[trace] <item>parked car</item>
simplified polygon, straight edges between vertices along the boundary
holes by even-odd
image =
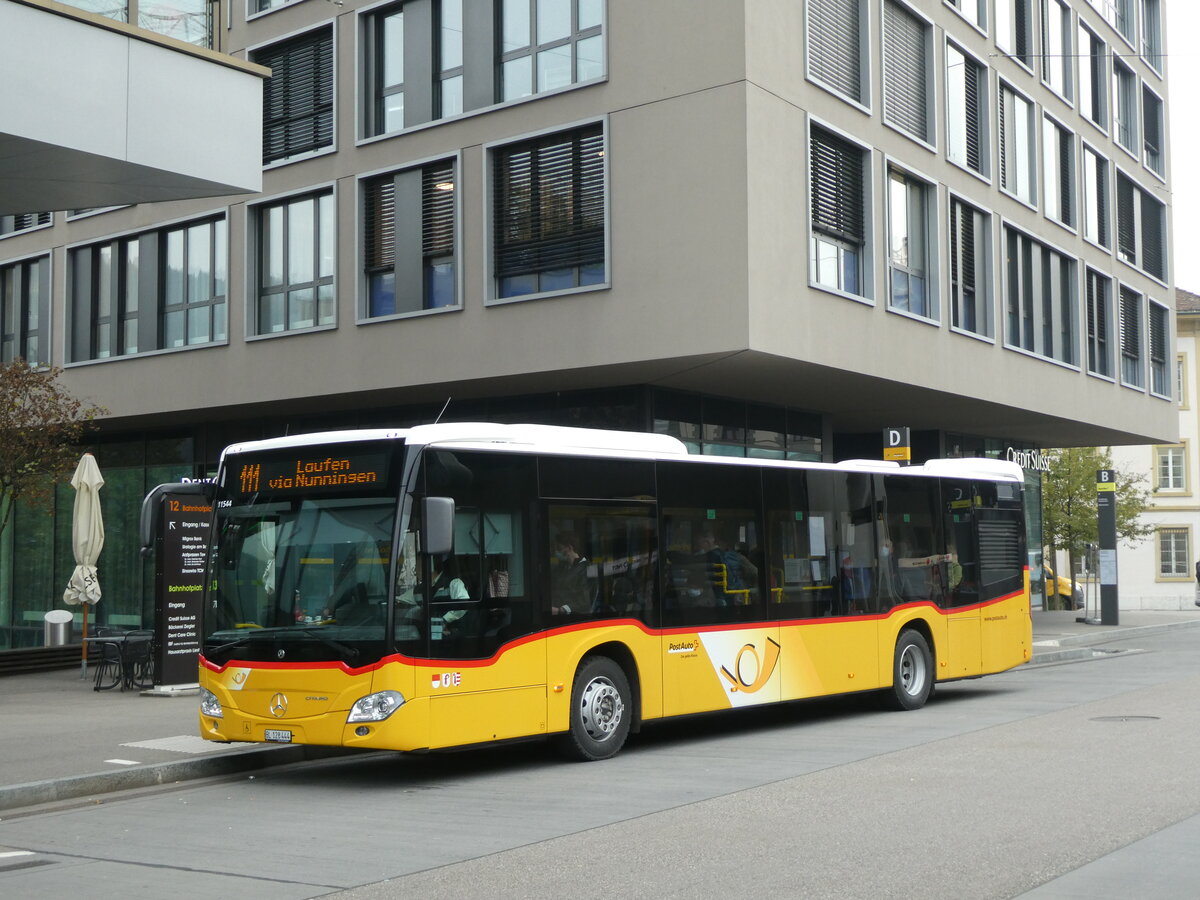
[[[1069,602],[1064,600],[1064,608],[1084,609],[1084,595],[1081,585],[1077,582],[1064,576],[1057,576],[1052,568],[1047,565],[1043,567],[1046,577],[1046,595],[1047,599],[1054,596],[1069,598]]]

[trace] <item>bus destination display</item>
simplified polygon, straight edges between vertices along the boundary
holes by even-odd
[[[296,455],[280,458],[238,460],[233,468],[234,488],[239,494],[309,492],[336,491],[387,485],[388,453],[379,451],[308,456]]]

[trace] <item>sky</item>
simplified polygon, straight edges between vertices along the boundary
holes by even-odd
[[[1168,91],[1168,126],[1170,130],[1170,156],[1174,234],[1172,259],[1175,286],[1200,295],[1200,165],[1196,164],[1200,156],[1200,20],[1200,2],[1196,0],[1169,0],[1165,5]]]

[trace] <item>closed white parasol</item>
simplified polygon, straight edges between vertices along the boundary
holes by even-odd
[[[102,599],[96,564],[104,543],[104,528],[99,495],[104,480],[92,454],[84,453],[70,482],[76,493],[72,521],[72,546],[76,565],[63,596],[66,605],[83,605],[83,623],[84,651],[81,665],[82,673],[86,674],[87,657],[86,644],[88,621],[88,606],[97,604]]]

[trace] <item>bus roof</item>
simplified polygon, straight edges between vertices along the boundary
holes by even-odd
[[[848,460],[836,463],[802,462],[762,458],[743,458],[689,454],[686,445],[675,437],[660,434],[533,424],[439,423],[402,429],[365,429],[310,433],[239,443],[226,448],[225,453],[234,454],[321,445],[402,439],[411,445],[455,445],[467,449],[494,449],[507,448],[521,452],[531,451],[599,456],[620,453],[652,458],[686,458],[698,462],[809,468],[947,478],[1023,482],[1024,475],[1021,467],[1011,461],[981,458],[935,459],[918,466],[901,467],[898,463],[871,459]]]

